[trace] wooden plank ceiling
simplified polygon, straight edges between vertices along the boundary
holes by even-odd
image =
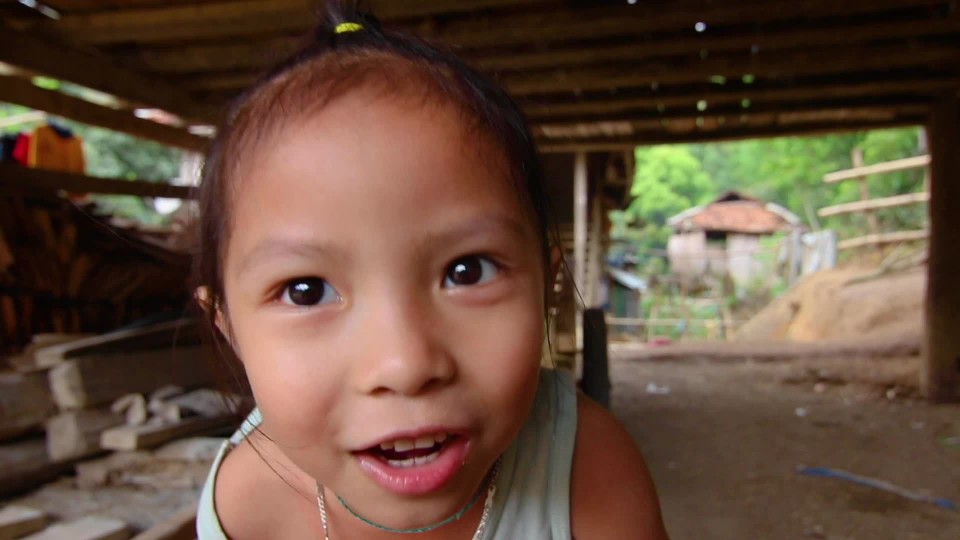
[[[454,46],[463,56],[501,81],[526,109],[542,146],[555,149],[619,147],[654,142],[709,140],[855,129],[924,123],[935,95],[960,89],[960,4],[955,0],[877,0],[849,2],[833,0],[373,0],[374,11],[387,23]],[[259,71],[292,49],[311,24],[311,6],[304,0],[43,0],[60,15],[55,20],[21,5],[6,5],[0,13],[0,59],[31,73],[44,73],[113,94],[130,106],[156,106],[195,122],[210,121],[227,100],[252,81]]]

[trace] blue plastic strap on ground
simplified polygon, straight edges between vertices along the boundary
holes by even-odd
[[[803,467],[799,469],[799,473],[808,476],[840,479],[861,485],[893,493],[914,501],[930,503],[945,509],[956,511],[959,507],[952,501],[945,498],[935,498],[912,492],[885,481],[861,476],[844,471],[821,467]]]

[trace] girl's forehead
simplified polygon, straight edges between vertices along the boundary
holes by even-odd
[[[478,220],[494,214],[525,222],[520,198],[496,145],[485,135],[472,128],[457,108],[445,103],[387,99],[375,94],[357,92],[342,96],[311,116],[296,119],[277,131],[272,140],[248,153],[233,204],[233,234],[240,245],[268,233],[283,233],[282,228],[296,235],[322,229],[359,237],[365,232],[385,234],[444,224],[455,226],[458,220]]]

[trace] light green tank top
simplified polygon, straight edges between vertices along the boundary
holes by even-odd
[[[538,389],[531,412],[516,439],[503,456],[495,497],[483,540],[549,539],[570,540],[570,491],[572,464],[577,422],[577,395],[569,372],[542,369]],[[256,408],[232,437],[223,444],[212,466],[200,499],[197,518],[197,540],[227,540],[217,516],[214,504],[214,484],[221,462],[229,450],[241,442],[262,421]]]

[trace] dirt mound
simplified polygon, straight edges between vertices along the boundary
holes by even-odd
[[[737,332],[734,339],[741,341],[780,339],[803,342],[834,340],[883,339],[920,340],[923,332],[923,305],[926,276],[925,267],[918,268],[879,277],[871,277],[872,271],[860,269],[837,269],[819,272],[805,278],[786,294],[766,307]]]

